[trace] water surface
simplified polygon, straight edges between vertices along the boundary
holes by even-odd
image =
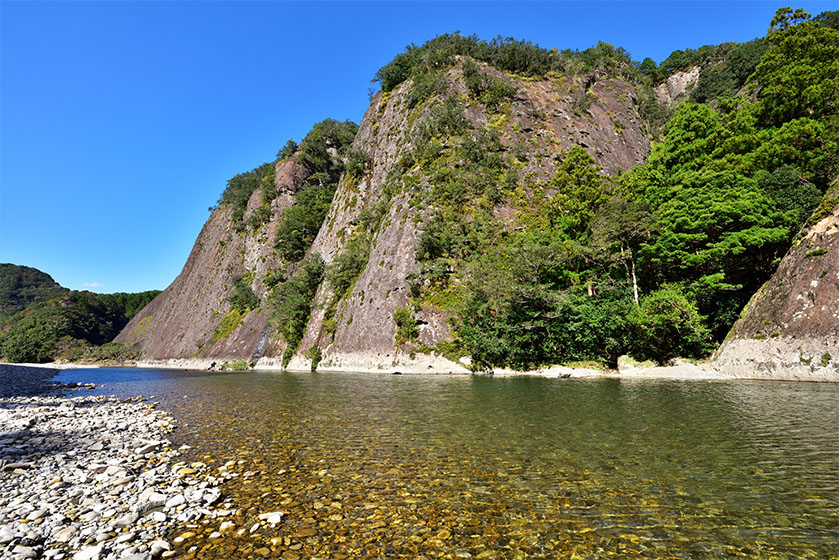
[[[259,512],[287,510],[288,520],[274,530],[211,542],[198,538],[191,556],[245,558],[260,552],[283,558],[626,558],[835,558],[838,544],[838,390],[836,384],[737,381],[563,380],[522,377],[513,378],[257,372],[227,374],[160,370],[102,369],[64,371],[58,380],[104,383],[98,392],[128,396],[153,395],[180,423],[172,439],[192,446],[192,458],[220,464],[236,459],[243,476],[225,486],[226,493],[248,509],[235,521],[245,525]]]

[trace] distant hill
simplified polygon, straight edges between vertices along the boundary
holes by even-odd
[[[16,314],[32,304],[48,300],[63,294],[69,291],[57,283],[50,275],[35,268],[7,263],[1,263],[0,268],[0,321]]]
[[[72,291],[59,285],[47,274],[34,268],[11,264],[0,264],[0,359],[11,362],[45,362],[58,359],[77,360],[92,360],[112,358],[123,359],[129,357],[120,345],[109,344],[134,315],[154,298],[160,291],[151,291],[134,294],[121,293],[99,294],[86,291]]]

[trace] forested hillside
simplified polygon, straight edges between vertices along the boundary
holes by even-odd
[[[3,262],[0,266],[0,321],[14,315],[34,303],[48,300],[66,292],[51,276],[35,268],[11,264]]]
[[[412,45],[375,73],[380,88],[360,125],[329,120],[317,124],[300,145],[288,141],[274,161],[231,179],[178,280],[124,329],[119,339],[151,358],[237,359],[273,365],[381,368],[426,357],[469,358],[474,369],[533,367],[583,361],[614,365],[621,354],[664,362],[676,356],[704,358],[721,342],[751,296],[773,272],[816,207],[830,210],[836,202],[838,103],[838,37],[836,12],[810,16],[801,10],[779,9],[766,36],[744,44],[730,43],[674,53],[661,63],[633,61],[627,52],[604,42],[582,52],[543,49],[526,41],[442,35],[418,47]],[[696,83],[675,98],[662,99],[655,88],[679,72],[696,74]]]
[[[12,302],[18,308],[22,302],[32,302],[19,312],[7,315],[0,323],[0,360],[11,362],[46,362],[58,359],[72,360],[129,359],[135,354],[117,344],[109,344],[131,318],[161,292],[98,294],[86,291],[71,291],[55,283],[50,276],[34,268],[5,264],[0,269],[0,284],[3,288],[4,311],[14,307],[6,302]]]

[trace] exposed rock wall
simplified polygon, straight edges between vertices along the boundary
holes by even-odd
[[[299,184],[301,170],[293,158],[276,165],[275,182],[280,194],[273,200],[271,220],[256,231],[236,232],[231,218],[232,208],[222,205],[214,211],[202,229],[182,271],[169,287],[132,319],[114,341],[133,346],[142,351],[145,360],[204,358],[225,360],[250,359],[269,320],[265,302],[266,290],[263,280],[270,269],[279,265],[270,242],[282,212],[293,203],[292,195]],[[252,310],[241,319],[241,323],[225,337],[218,330],[232,309],[226,299],[231,293],[236,277],[251,274],[252,289],[263,302],[259,309]],[[250,198],[245,218],[259,205],[261,193],[258,189]]]
[[[782,260],[776,273],[752,298],[713,359],[713,366],[723,373],[743,377],[824,381],[838,381],[838,261],[838,206],[832,213],[815,224]]]
[[[674,101],[681,95],[694,88],[697,84],[701,70],[699,66],[693,66],[690,70],[677,72],[668,77],[666,81],[656,87],[655,91],[660,102],[665,103],[670,103]]]
[[[301,184],[302,170],[292,157],[277,166],[275,178],[280,193],[272,204],[271,220],[256,231],[236,232],[231,219],[231,209],[221,205],[211,216],[201,232],[180,276],[157,298],[136,316],[116,340],[142,350],[144,360],[240,359],[251,360],[261,358],[260,365],[278,365],[287,344],[268,325],[266,273],[284,266],[274,252],[274,233],[284,210],[294,203],[293,194]],[[464,112],[474,129],[493,126],[506,150],[527,145],[527,157],[518,172],[536,182],[551,179],[564,153],[574,145],[583,146],[608,173],[616,174],[646,160],[651,144],[636,107],[637,91],[622,79],[595,74],[586,76],[557,76],[542,80],[520,80],[477,62],[482,71],[498,79],[510,80],[519,90],[503,113],[492,114],[479,102],[469,101],[462,71],[458,65],[447,73],[447,93],[464,101]],[[398,191],[390,200],[380,227],[373,233],[366,264],[349,293],[335,305],[335,332],[325,333],[324,316],[333,296],[327,281],[320,285],[303,340],[290,368],[309,368],[306,351],[316,345],[323,353],[322,367],[378,369],[413,360],[396,349],[394,311],[409,302],[407,277],[417,270],[414,250],[420,228],[433,209],[411,204],[409,194]],[[328,265],[342,252],[359,223],[361,214],[382,200],[387,177],[403,155],[412,149],[412,133],[442,100],[442,95],[411,109],[407,100],[413,86],[410,79],[388,94],[377,93],[366,113],[352,147],[370,155],[370,169],[361,180],[343,176],[323,225],[308,253],[318,253]],[[252,274],[252,288],[262,302],[260,308],[249,312],[232,332],[220,332],[220,326],[231,311],[228,301],[235,277]],[[420,324],[420,343],[431,346],[450,337],[446,314],[430,305],[414,313]],[[515,210],[502,203],[493,211],[515,227]],[[252,195],[245,218],[260,204],[261,190]]]
[[[529,159],[522,173],[545,180],[553,176],[558,158],[574,145],[582,145],[606,171],[616,174],[646,160],[651,146],[635,107],[635,90],[621,79],[593,76],[583,79],[568,78],[533,81],[516,81],[519,92],[511,104],[507,119],[497,119],[502,142],[508,150],[525,141],[535,153],[544,152],[554,157]],[[417,270],[415,247],[423,219],[429,215],[430,208],[412,206],[407,193],[400,193],[391,200],[387,215],[372,241],[367,264],[355,284],[351,294],[339,303],[336,313],[336,332],[327,338],[323,330],[323,315],[331,294],[325,285],[320,291],[299,352],[289,367],[301,369],[309,367],[309,360],[301,354],[315,344],[323,349],[322,368],[370,369],[411,366],[413,360],[395,346],[396,324],[393,317],[396,310],[409,302],[407,277]],[[411,148],[411,131],[423,121],[428,111],[411,122],[405,98],[413,85],[408,80],[388,95],[377,94],[366,113],[353,146],[371,155],[372,171],[358,186],[345,182],[339,187],[329,214],[311,250],[319,253],[329,263],[339,251],[355,226],[360,214],[379,200],[388,174],[397,163],[400,155]],[[448,338],[450,333],[446,315],[432,306],[424,306],[414,312],[419,324],[419,343],[431,346]],[[487,126],[493,117],[473,103],[466,108],[466,114],[475,130]],[[465,98],[467,92],[460,70],[456,68],[449,72],[450,90]],[[498,215],[514,215],[513,210],[502,203],[495,209]],[[504,75],[482,64],[481,69],[499,79]],[[263,360],[262,365],[275,365],[277,360]],[[579,101],[584,95],[588,99],[583,110]]]

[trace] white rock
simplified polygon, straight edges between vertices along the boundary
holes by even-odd
[[[72,526],[68,526],[60,529],[51,535],[52,539],[59,542],[67,542],[78,532],[76,528]]]
[[[281,522],[284,515],[283,512],[272,512],[268,513],[259,514],[258,518],[267,522],[271,524],[276,524]]]
[[[74,554],[73,560],[97,560],[100,558],[103,548],[103,544],[99,544],[94,546],[89,546]]]
[[[183,494],[177,494],[165,502],[165,509],[168,510],[176,507],[187,502]]]

